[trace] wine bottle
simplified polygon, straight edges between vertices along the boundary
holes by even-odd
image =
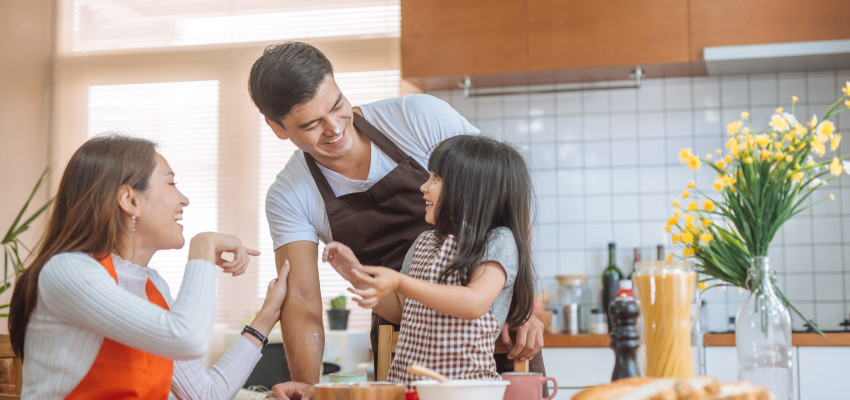
[[[658,261],[662,261],[665,260],[664,249],[664,245],[662,244],[658,244],[657,247],[657,259]]]
[[[609,326],[613,327],[608,308],[610,303],[615,300],[617,291],[619,290],[619,282],[623,275],[622,271],[616,266],[616,246],[614,242],[610,242],[608,245],[609,257],[608,265],[603,272],[602,279],[603,283],[602,300],[603,310],[605,310],[605,314],[609,316],[608,321]]]

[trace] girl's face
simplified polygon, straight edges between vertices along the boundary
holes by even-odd
[[[421,191],[426,204],[426,208],[425,221],[433,225],[435,223],[435,213],[439,203],[442,185],[442,178],[431,172],[429,178],[420,188]]]
[[[176,249],[184,246],[183,227],[178,223],[182,220],[183,208],[189,204],[189,200],[177,189],[174,179],[174,173],[164,158],[157,154],[157,163],[150,178],[149,187],[139,196],[139,207],[137,211],[135,238],[140,250],[152,253],[160,249]]]

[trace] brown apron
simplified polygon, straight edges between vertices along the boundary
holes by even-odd
[[[326,178],[311,155],[304,153],[306,163],[323,198],[333,239],[350,247],[362,264],[383,266],[400,271],[405,256],[419,234],[434,227],[425,221],[425,202],[419,187],[429,179],[429,172],[399,148],[361,115],[354,113],[353,119],[356,129],[367,136],[377,147],[399,165],[365,191],[351,193],[336,197]],[[377,325],[390,323],[373,313],[371,336],[373,355],[377,356]],[[530,362],[530,369],[535,372],[544,372],[541,352]],[[507,371],[512,370],[512,362],[500,361],[500,355],[496,355],[497,364],[511,367]]]

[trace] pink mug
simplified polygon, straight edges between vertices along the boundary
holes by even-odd
[[[558,389],[556,380],[552,377],[544,377],[541,373],[518,372],[507,372],[501,375],[503,379],[510,381],[505,393],[503,400],[549,400],[555,397]],[[549,397],[542,398],[542,385],[547,381],[553,382],[553,390]]]

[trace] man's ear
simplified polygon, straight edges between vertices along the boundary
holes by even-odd
[[[117,199],[119,206],[122,210],[130,215],[136,215],[136,211],[138,206],[137,201],[137,191],[133,189],[128,185],[121,185],[119,188]]]
[[[288,136],[282,126],[276,122],[269,119],[266,116],[265,121],[267,124],[273,131],[277,137],[283,140],[287,140]]]

